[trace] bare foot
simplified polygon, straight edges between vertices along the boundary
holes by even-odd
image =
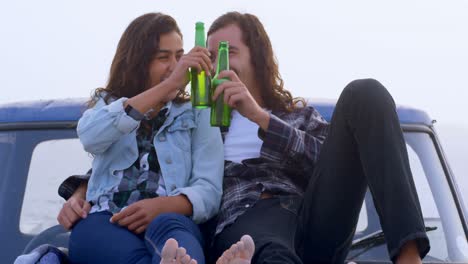
[[[234,244],[227,250],[223,254],[218,260],[215,264],[250,264],[255,250],[255,245],[253,239],[248,235],[244,235],[239,242]]]
[[[171,238],[167,240],[162,250],[161,255],[161,260],[160,264],[197,264],[196,260],[192,259],[191,258],[186,252],[185,248],[182,247],[178,247],[178,244],[176,240]]]

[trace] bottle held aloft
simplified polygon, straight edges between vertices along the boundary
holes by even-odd
[[[210,78],[203,69],[200,73],[197,69],[193,68],[190,72],[191,90],[191,98],[192,106],[196,108],[206,108],[211,106],[210,87]],[[206,42],[204,24],[203,22],[197,22],[196,25],[195,42],[195,46],[198,46],[206,48]]]
[[[228,104],[224,103],[224,91],[217,98],[213,103],[212,101],[210,121],[211,126],[226,127],[230,126],[231,113],[232,109]],[[218,77],[219,73],[225,70],[229,70],[229,45],[227,41],[220,41],[218,48],[218,59],[217,64],[216,73],[211,82],[211,92],[210,96],[212,96],[218,85],[225,81],[230,80],[226,78],[220,79]]]

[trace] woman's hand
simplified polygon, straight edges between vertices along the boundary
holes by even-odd
[[[144,232],[149,224],[159,215],[163,213],[168,213],[170,212],[182,214],[187,216],[192,215],[192,204],[185,195],[178,195],[167,197],[163,196],[149,199],[144,199],[134,203],[124,209],[120,212],[113,215],[110,219],[111,223],[115,223],[126,227],[131,231],[137,234]]]
[[[183,90],[190,80],[189,68],[195,69],[200,72],[204,70],[209,77],[212,69],[212,63],[211,65],[210,55],[209,51],[205,48],[196,46],[190,52],[182,56],[179,60],[174,69],[166,81],[170,82],[177,90]]]
[[[189,53],[182,56],[175,64],[171,64],[169,76],[153,87],[127,100],[124,104],[125,108],[128,104],[141,113],[146,113],[151,109],[157,109],[161,105],[174,99],[178,93],[184,90],[190,79],[189,68],[200,71],[204,70],[209,77],[212,66],[210,59],[210,54],[206,48],[198,47],[194,47]]]
[[[162,213],[159,200],[161,199],[158,197],[156,198],[148,199],[144,199],[134,203],[124,209],[120,212],[113,215],[110,219],[111,223],[116,223],[127,228],[134,233],[139,234],[145,231],[147,227],[155,217]]]

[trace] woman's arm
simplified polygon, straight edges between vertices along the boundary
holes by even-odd
[[[163,213],[177,213],[188,216],[192,216],[192,204],[185,195],[178,195],[176,196],[165,196],[141,200],[130,205],[120,212],[113,215],[111,219],[111,223],[117,223],[122,226],[126,227],[131,231],[138,234],[144,231],[154,218]]]
[[[192,147],[192,167],[191,176],[189,180],[188,186],[176,189],[176,195],[142,200],[134,203],[112,217],[112,222],[117,223],[136,233],[140,233],[144,231],[149,223],[156,217],[162,213],[166,213],[171,212],[191,216],[196,223],[204,222],[213,216],[218,212],[220,204],[222,192],[222,186],[224,167],[224,150],[220,132],[218,128],[211,127],[209,123],[210,113],[208,109],[203,110],[197,110],[197,127],[193,129],[191,141]]]
[[[188,186],[183,188],[178,188],[176,191],[186,196],[192,204],[193,208],[192,218],[196,223],[200,223],[204,222],[213,216],[218,212],[221,200],[222,192],[222,185],[224,173],[224,149],[220,131],[218,127],[211,127],[209,122],[210,116],[210,109],[204,109],[202,110],[197,110],[197,126],[192,132],[192,168],[191,175]]]

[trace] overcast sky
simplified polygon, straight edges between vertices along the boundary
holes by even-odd
[[[227,11],[236,10],[256,14],[264,24],[271,38],[287,88],[296,96],[328,98],[337,98],[345,85],[353,79],[371,77],[380,80],[389,90],[399,104],[410,105],[425,110],[435,119],[442,130],[447,127],[457,127],[460,144],[452,144],[459,146],[468,146],[468,123],[466,106],[468,97],[468,0],[378,0],[274,1],[270,0],[218,1],[49,1],[2,1],[0,11],[0,103],[24,100],[75,97],[88,97],[94,88],[105,85],[110,65],[118,40],[130,21],[140,15],[148,12],[161,11],[172,15],[178,22],[184,35],[186,50],[192,49],[194,41],[194,25],[196,21],[204,21],[208,26],[218,16]],[[450,133],[441,131],[443,137],[448,138]]]
[[[271,38],[287,88],[298,96],[336,98],[346,83],[353,79],[368,77],[376,78],[386,85],[398,103],[415,106],[423,109],[440,122],[462,122],[468,125],[468,119],[461,120],[460,111],[468,96],[468,0],[444,1],[419,0],[311,1],[95,1],[16,1],[3,1],[0,15],[1,43],[0,77],[1,91],[0,102],[22,100],[88,96],[93,88],[105,85],[111,60],[120,36],[130,21],[143,13],[155,11],[165,12],[175,17],[185,36],[185,49],[190,50],[194,41],[194,23],[200,19],[208,25],[219,15],[230,10],[251,12],[258,15],[263,22]]]

